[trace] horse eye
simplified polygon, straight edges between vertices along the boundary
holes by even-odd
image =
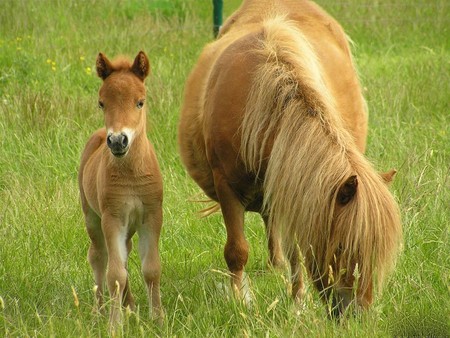
[[[98,101],[98,106],[100,109],[104,109],[104,103],[102,101]]]
[[[136,105],[136,106],[138,109],[142,109],[144,105],[144,100],[139,100]]]

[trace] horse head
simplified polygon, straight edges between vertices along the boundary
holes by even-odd
[[[145,96],[146,94],[144,82],[150,71],[150,66],[149,61],[145,53],[141,51],[137,55],[132,65],[127,59],[119,59],[111,63],[103,53],[99,53],[96,63],[97,74],[104,81],[99,92],[99,106],[104,112],[104,116],[107,133],[106,143],[114,157],[122,157],[127,154],[137,134],[145,131]]]
[[[381,288],[384,276],[393,265],[390,259],[393,255],[398,242],[398,228],[400,223],[397,210],[387,189],[396,174],[396,170],[393,169],[387,172],[374,175],[351,175],[338,187],[334,203],[334,214],[330,236],[331,240],[326,260],[328,267],[328,272],[322,266],[322,272],[315,277],[315,284],[325,297],[330,301],[331,309],[330,314],[337,319],[354,301],[357,306],[366,308],[372,303],[374,291],[374,274],[377,287]],[[388,261],[392,264],[383,263]]]

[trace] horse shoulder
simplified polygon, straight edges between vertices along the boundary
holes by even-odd
[[[97,171],[98,165],[92,163],[98,160],[99,152],[106,141],[106,132],[105,128],[102,128],[93,133],[86,144],[82,154],[78,176],[79,185],[81,201],[83,209],[86,213],[88,209],[96,210],[94,211],[98,213],[99,209],[97,198]]]
[[[205,99],[205,108],[204,127],[206,151],[210,168],[226,180],[230,186],[240,198],[241,202],[246,206],[254,202],[260,187],[255,187],[255,179],[254,174],[247,172],[245,165],[240,159],[239,153],[241,140],[239,131],[246,108],[247,100],[252,84],[253,75],[257,68],[264,60],[256,50],[262,37],[262,29],[260,28],[239,36],[222,50],[211,71],[207,85],[209,95]]]
[[[91,136],[87,142],[85,146],[82,154],[80,168],[84,167],[87,162],[91,157],[93,153],[94,153],[100,148],[102,144],[105,144],[106,140],[106,132],[105,128],[101,128],[94,132]],[[80,172],[82,171],[81,169]]]
[[[237,131],[239,130],[251,85],[252,74],[257,66],[261,61],[253,51],[259,40],[262,36],[261,29],[239,36],[225,48],[221,52],[214,64],[207,83],[207,87],[209,95],[205,98],[205,108],[204,127],[205,137],[210,146],[209,152],[213,146],[215,153],[219,152],[228,157],[231,156],[235,158],[237,149],[239,149],[240,141]],[[221,161],[226,162],[233,158],[227,159],[223,158]]]
[[[184,100],[182,105],[178,130],[178,140],[181,158],[184,164],[187,166],[192,159],[193,150],[198,151],[202,151],[203,137],[202,130],[203,108],[203,101],[205,93],[205,83],[214,60],[214,49],[212,45],[208,45],[202,52],[197,63],[189,75],[185,85],[184,94]]]

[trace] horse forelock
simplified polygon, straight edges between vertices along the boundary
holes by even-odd
[[[272,225],[282,227],[283,240],[286,250],[291,250],[297,244],[307,259],[314,260],[321,274],[326,274],[341,246],[345,249],[338,258],[341,267],[349,269],[351,264],[357,263],[360,273],[359,288],[366,291],[372,281],[372,272],[376,270],[379,285],[394,259],[401,236],[401,231],[397,205],[379,176],[365,158],[356,150],[356,146],[335,108],[335,102],[323,80],[321,67],[314,50],[304,35],[291,23],[281,16],[267,21],[264,25],[264,41],[254,50],[267,60],[255,73],[241,130],[241,155],[249,171],[258,173],[263,162],[267,163],[264,181],[264,212],[268,214]],[[357,174],[359,184],[355,198],[338,212],[335,208],[337,192],[346,179]],[[271,147],[270,158],[264,158],[269,143]]]
[[[112,65],[113,71],[117,72],[122,71],[130,71],[132,66],[132,63],[127,57],[123,56],[119,56],[112,61]]]
[[[340,210],[333,218],[330,246],[328,247],[324,264],[330,264],[333,259],[338,247],[342,247],[346,249],[338,259],[341,267],[353,273],[351,264],[358,263],[358,268],[360,275],[359,285],[362,290],[367,290],[372,280],[372,275],[375,274],[378,289],[382,288],[385,277],[395,264],[397,254],[402,238],[402,232],[398,206],[381,177],[372,167],[370,163],[358,153],[353,153],[353,167],[359,180],[357,192],[354,200]]]
[[[118,56],[111,62],[112,72],[113,76],[109,77],[104,82],[102,86],[101,91],[111,93],[108,95],[112,95],[118,97],[123,97],[123,95],[129,95],[129,93],[133,93],[138,94],[141,96],[145,95],[145,87],[132,70],[132,64],[131,60],[124,56]]]

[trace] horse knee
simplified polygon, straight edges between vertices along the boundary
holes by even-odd
[[[91,244],[88,250],[88,261],[93,268],[99,267],[101,266],[105,266],[106,262],[107,256],[106,248],[102,247],[98,247]]]
[[[147,285],[150,285],[155,283],[159,283],[161,272],[161,267],[159,262],[152,262],[146,264],[142,266],[142,272],[144,280]]]
[[[368,284],[368,286],[364,291],[358,290],[357,297],[357,304],[363,308],[366,309],[372,304],[373,300],[373,284],[371,280]]]
[[[106,276],[108,288],[109,291],[111,296],[115,295],[118,290],[121,296],[125,288],[127,281],[127,272],[125,268],[123,267],[113,267],[109,266],[107,272]]]
[[[249,247],[248,243],[245,239],[241,241],[227,241],[224,251],[224,256],[227,263],[228,267],[231,272],[242,271],[247,262],[248,258]]]

